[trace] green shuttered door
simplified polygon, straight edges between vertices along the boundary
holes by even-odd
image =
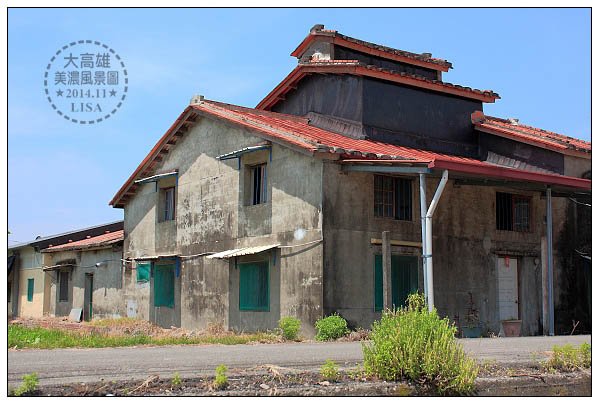
[[[175,264],[154,264],[154,307],[174,307],[174,296]]]
[[[392,304],[397,308],[404,305],[408,295],[418,290],[417,256],[402,256],[392,255],[391,260]],[[383,280],[382,259],[382,255],[375,255],[375,272],[374,276],[375,280],[374,284],[375,300],[375,311],[380,311],[383,307]]]
[[[255,262],[253,263],[247,263],[239,264],[239,309],[249,311],[269,311],[269,262]]]

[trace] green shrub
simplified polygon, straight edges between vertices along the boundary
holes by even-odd
[[[216,368],[215,372],[215,376],[214,387],[219,390],[221,390],[227,387],[228,383],[228,378],[226,374],[226,373],[228,369],[223,363]]]
[[[415,294],[408,297],[407,307],[394,311],[384,311],[381,320],[373,323],[370,343],[363,343],[364,365],[367,374],[387,380],[397,381],[406,378],[415,382],[423,382],[431,384],[441,394],[467,394],[473,391],[478,368],[474,360],[467,357],[462,348],[455,339],[456,328],[449,324],[449,320],[440,318],[435,310],[428,312],[422,295]]]
[[[337,364],[333,361],[328,358],[320,369],[320,374],[323,380],[334,382],[338,381],[339,377],[339,368]]]
[[[317,333],[315,338],[319,341],[324,341],[333,340],[341,337],[349,333],[346,320],[336,313],[333,314],[316,321],[315,326]]]
[[[36,372],[26,375],[24,375],[22,379],[23,381],[21,385],[11,393],[15,396],[21,396],[33,393],[38,389],[39,382],[38,377]]]
[[[285,340],[297,340],[299,331],[301,327],[301,321],[294,317],[282,317],[279,321],[279,327]]]
[[[587,343],[583,343],[577,348],[570,344],[566,344],[562,346],[554,346],[552,349],[552,357],[545,363],[543,367],[548,370],[555,371],[574,371],[578,369],[589,368],[591,365],[591,345]]]
[[[181,387],[182,383],[182,380],[180,376],[179,372],[175,372],[175,373],[171,381],[171,384],[173,388],[177,388]]]

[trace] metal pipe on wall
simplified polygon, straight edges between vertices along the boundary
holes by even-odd
[[[434,307],[433,271],[432,240],[432,218],[444,189],[448,179],[448,171],[444,170],[443,174],[436,190],[426,215],[426,251],[425,255],[427,260],[426,267],[426,271],[427,289],[428,293],[426,297],[427,299],[429,311],[432,311]]]
[[[554,307],[553,284],[553,245],[552,206],[552,191],[549,185],[546,192],[546,215],[547,237],[547,267],[548,273],[547,277],[548,287],[548,310],[549,332],[550,337],[554,335]]]
[[[426,177],[424,173],[419,173],[420,197],[420,206],[421,224],[422,246],[422,261],[423,279],[423,283],[424,295],[428,296],[427,274],[426,263],[427,265],[426,250],[426,214],[427,210],[426,193]]]

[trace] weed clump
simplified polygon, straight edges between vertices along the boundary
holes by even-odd
[[[333,361],[329,359],[327,359],[320,369],[320,374],[322,378],[326,381],[335,382],[339,380],[339,368],[337,364]]]
[[[20,386],[16,389],[12,391],[12,395],[17,396],[30,395],[38,389],[39,382],[38,377],[36,372],[30,374],[24,375],[22,379],[23,381]]]
[[[315,339],[319,341],[325,341],[334,340],[338,338],[342,337],[349,333],[346,320],[336,313],[316,321],[315,326],[317,333]]]
[[[474,390],[474,382],[478,374],[478,368],[474,360],[467,357],[462,348],[455,339],[456,327],[449,324],[449,319],[440,319],[435,309],[430,312],[426,309],[424,296],[420,294],[411,294],[407,300],[407,307],[394,311],[388,310],[384,312],[380,321],[375,321],[372,327],[371,343],[363,343],[364,365],[367,374],[386,380],[397,381],[406,378],[415,382],[429,383],[441,394],[468,394]]]
[[[299,331],[301,327],[301,321],[294,317],[288,316],[290,317],[282,317],[279,321],[279,327],[285,340],[297,340],[298,338]]]
[[[228,385],[228,378],[226,374],[226,373],[228,369],[223,363],[216,368],[215,373],[214,388],[218,390],[220,390],[225,389]]]
[[[177,388],[181,387],[182,383],[182,380],[180,376],[179,372],[175,372],[171,381],[171,384],[173,388]]]
[[[570,344],[566,344],[562,346],[554,346],[552,350],[552,355],[550,359],[542,365],[547,371],[562,371],[571,372],[580,369],[589,368],[591,365],[591,345],[587,343],[583,343],[577,348]]]

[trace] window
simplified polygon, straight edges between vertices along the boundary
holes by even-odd
[[[170,221],[175,219],[175,187],[163,188],[164,208],[164,215],[163,217],[164,221]]]
[[[496,192],[496,226],[497,230],[503,230],[523,232],[530,230],[531,206],[531,197],[517,195],[506,193]]]
[[[154,264],[154,307],[174,307],[174,298],[175,264],[169,264]]]
[[[62,302],[67,302],[69,299],[69,292],[68,288],[69,284],[69,273],[66,271],[62,271],[60,272],[59,273],[59,301]]]
[[[251,198],[251,205],[255,205],[267,202],[267,169],[266,164],[262,164],[250,167],[251,173],[251,183],[252,187],[251,189],[252,193]]]
[[[142,282],[147,282],[150,280],[150,276],[151,262],[147,262],[141,263],[142,262],[138,263],[137,264],[136,270],[137,274],[137,282],[144,283]]]
[[[391,255],[391,281],[392,305],[397,308],[404,305],[408,295],[418,290],[418,258],[414,256],[403,256]],[[374,289],[375,301],[374,303],[375,311],[381,311],[383,307],[383,278],[382,255],[375,255]]]
[[[243,263],[239,265],[239,309],[243,311],[269,311],[269,264],[267,260],[263,262]]]
[[[399,220],[403,220],[412,221],[412,180],[408,179],[376,175],[374,177],[374,212],[375,216],[393,218]]]
[[[27,281],[27,300],[28,302],[32,302],[33,301],[34,289],[34,280],[33,278],[29,278]]]

